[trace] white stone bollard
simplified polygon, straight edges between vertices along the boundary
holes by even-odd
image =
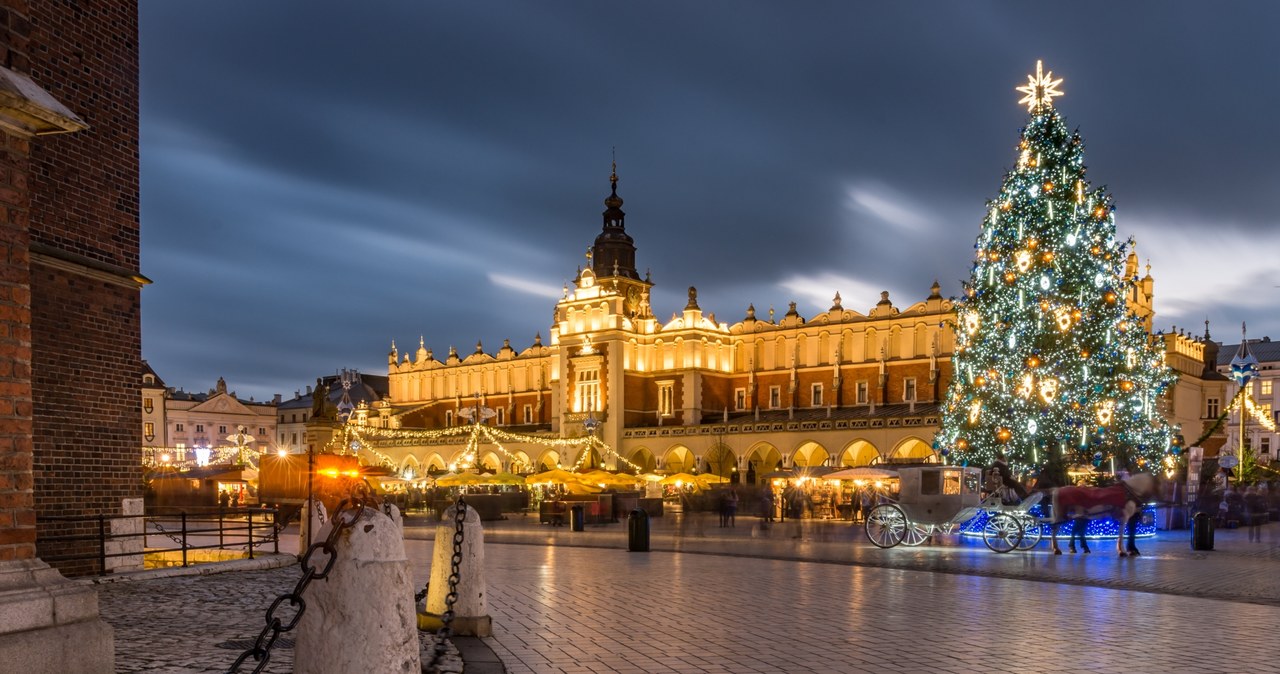
[[[309,537],[309,532],[314,531],[318,532],[328,520],[328,511],[321,500],[308,500],[304,505],[300,518],[299,541],[299,555],[305,555],[310,545],[324,539],[317,536]]]
[[[367,672],[416,674],[421,671],[420,650],[411,574],[400,527],[376,508],[365,508],[353,526],[339,534],[336,543],[337,559],[327,579],[313,581],[302,595],[308,605],[297,627],[294,672],[309,674],[342,674]],[[334,523],[327,522],[315,531],[315,541],[325,540]],[[327,560],[319,551],[311,561],[321,571]]]
[[[484,564],[483,530],[478,512],[468,506],[463,526],[463,542],[457,589],[458,597],[453,607],[454,615],[451,625],[452,632],[459,635],[485,637],[492,636],[491,618],[487,611],[486,586]],[[456,504],[445,510],[441,522],[437,525],[426,607],[427,615],[441,617],[445,610],[454,549],[454,534],[456,530]]]

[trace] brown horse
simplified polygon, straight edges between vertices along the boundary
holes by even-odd
[[[1058,526],[1064,522],[1079,519],[1090,519],[1111,516],[1117,521],[1119,530],[1117,548],[1119,556],[1127,556],[1124,539],[1130,520],[1141,511],[1143,503],[1156,493],[1157,481],[1151,473],[1137,473],[1114,485],[1106,487],[1060,487],[1052,490],[1051,503],[1051,521],[1050,526],[1053,554],[1062,554],[1057,542]]]

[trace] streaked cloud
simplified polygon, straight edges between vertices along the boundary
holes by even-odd
[[[490,272],[488,276],[489,281],[495,285],[529,295],[546,298],[557,301],[562,295],[563,289],[526,279],[498,273]]]

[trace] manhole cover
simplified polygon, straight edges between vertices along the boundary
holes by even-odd
[[[245,639],[247,640],[230,640],[215,645],[218,648],[243,651],[251,648],[255,645],[256,640]],[[274,648],[292,649],[295,643],[293,639],[283,638],[279,638],[276,642]]]

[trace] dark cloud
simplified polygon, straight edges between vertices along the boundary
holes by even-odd
[[[420,333],[438,353],[510,340],[521,349],[549,325],[554,292],[571,278],[599,227],[611,147],[618,146],[620,188],[642,267],[652,268],[660,317],[683,306],[686,286],[698,285],[703,308],[735,322],[752,301],[762,313],[795,299],[806,316],[825,309],[837,290],[848,308],[867,309],[888,289],[901,307],[922,298],[935,278],[953,295],[964,276],[987,199],[994,197],[1025,118],[1014,90],[1039,57],[1065,81],[1059,107],[1084,136],[1091,176],[1114,192],[1121,235],[1135,234],[1157,280],[1159,326],[1215,324],[1214,336],[1232,339],[1241,319],[1254,323],[1251,334],[1280,333],[1276,304],[1280,275],[1266,253],[1280,243],[1269,192],[1277,182],[1274,79],[1280,52],[1270,34],[1280,10],[1268,3],[1233,4],[1228,11],[1186,2],[1075,3],[1068,7],[1009,2],[821,3],[368,3],[355,12],[349,2],[142,2],[143,265],[156,284],[144,291],[144,353],[168,382],[204,389],[221,374],[245,396],[287,392],[344,365],[382,372],[391,338],[412,350]]]

